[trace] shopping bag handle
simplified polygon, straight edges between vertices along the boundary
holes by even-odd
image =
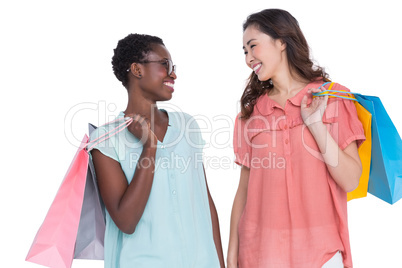
[[[313,96],[324,96],[335,97],[349,100],[358,101],[353,95],[359,93],[355,93],[343,90],[331,90],[332,86],[333,86],[334,82],[325,82],[319,87],[323,87],[326,85],[330,83],[331,84],[329,88],[327,90],[320,92],[312,93]],[[343,96],[335,93],[347,94],[349,96]]]
[[[104,126],[112,123],[119,122],[123,120],[124,120],[124,122],[118,125],[118,126],[104,134],[97,138],[89,142],[84,146],[87,147],[92,144],[89,148],[87,148],[87,152],[91,151],[93,148],[102,142],[115,135],[119,133],[129,126],[133,121],[133,118],[131,117],[122,117],[124,118],[119,118],[103,125],[101,126]]]

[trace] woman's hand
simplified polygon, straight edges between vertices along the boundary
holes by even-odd
[[[138,114],[134,114],[136,115],[129,115],[129,117],[133,118],[133,122],[128,126],[128,130],[137,138],[141,141],[144,147],[151,147],[156,148],[157,142],[157,138],[155,134],[151,129],[150,121],[146,118]]]
[[[229,258],[228,256],[227,261],[227,268],[238,268],[237,259],[238,258]]]
[[[303,121],[307,127],[313,124],[318,122],[322,122],[322,118],[325,110],[327,106],[328,98],[328,96],[315,96],[313,99],[312,93],[314,93],[321,92],[327,90],[323,87],[321,87],[316,89],[312,88],[309,89],[306,94],[303,98],[301,102],[301,114]],[[311,99],[312,97],[312,101],[309,106],[308,104],[308,100]]]

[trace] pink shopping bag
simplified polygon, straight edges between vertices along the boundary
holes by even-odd
[[[103,234],[105,226],[104,219],[104,215],[102,215],[103,203],[100,199],[96,183],[96,179],[92,162],[89,156],[88,151],[96,145],[120,132],[132,123],[133,119],[128,117],[119,119],[108,123],[109,124],[124,120],[110,131],[88,143],[89,137],[85,135],[77,152],[42,224],[38,231],[26,258],[27,261],[54,268],[70,268],[72,264],[73,258],[88,259],[103,259]]]
[[[37,233],[26,259],[28,261],[54,268],[64,268],[71,267],[79,223],[83,200],[87,173],[89,156],[85,148],[89,137],[85,135],[52,204],[43,223]]]

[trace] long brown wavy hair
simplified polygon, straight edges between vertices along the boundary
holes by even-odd
[[[243,24],[243,32],[250,26],[254,26],[260,31],[268,35],[275,40],[279,39],[286,44],[286,50],[288,62],[291,73],[306,80],[311,81],[321,78],[325,81],[330,81],[329,76],[322,67],[314,65],[310,57],[309,48],[306,40],[300,28],[297,20],[287,11],[279,9],[266,9],[257,13],[251,14]],[[266,93],[274,87],[273,83],[271,79],[264,81],[259,81],[256,74],[252,72],[248,80],[248,82],[241,98],[241,118],[248,119],[251,115],[257,100],[260,96]]]

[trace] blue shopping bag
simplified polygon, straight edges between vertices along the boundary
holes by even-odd
[[[374,96],[367,96],[359,94],[354,94],[354,95],[362,106],[366,108],[372,115],[372,153],[370,175],[369,179],[368,192],[377,197],[391,204],[393,204],[402,198],[402,140],[397,130],[379,98]]]
[[[372,136],[371,162],[369,179],[368,184],[368,192],[377,197],[391,204],[393,204],[402,198],[402,140],[396,128],[385,109],[379,97],[372,96],[368,96],[356,93],[332,90],[327,90],[319,93],[312,93],[316,96],[321,96],[325,95],[352,100],[356,100],[368,111],[372,114],[371,130]],[[329,82],[322,84],[323,86]]]

